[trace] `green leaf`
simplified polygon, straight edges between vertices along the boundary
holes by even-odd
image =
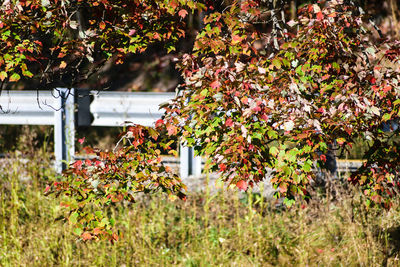
[[[15,73],[10,77],[9,81],[12,82],[16,82],[20,80],[20,75],[16,73]]]
[[[28,71],[23,71],[22,74],[27,77],[32,78],[33,77],[33,73],[31,73],[31,72],[27,70]]]
[[[74,212],[74,214],[73,212],[69,218],[70,223],[72,224],[76,224],[77,222],[78,216],[79,218],[79,214],[78,212]]]
[[[273,146],[271,148],[270,146],[269,152],[271,155],[276,156],[278,155],[279,151],[279,149],[277,147]]]
[[[279,59],[275,58],[272,62],[272,65],[278,69],[278,70],[281,69],[281,61]]]
[[[208,92],[208,90],[207,89],[203,89],[200,93],[201,96],[206,96]]]
[[[83,230],[80,228],[76,228],[72,231],[77,235],[80,236],[82,234]]]
[[[382,120],[383,121],[385,122],[391,119],[391,114],[389,113],[387,113],[383,115]]]
[[[311,168],[311,165],[309,163],[305,162],[302,168],[305,172],[310,172]]]
[[[270,130],[267,132],[267,136],[268,135],[270,139],[276,139],[278,136],[276,131]]]
[[[259,132],[254,132],[256,133],[253,133],[252,137],[255,139],[263,140],[261,139],[263,139],[263,135]]]
[[[283,202],[287,207],[291,207],[295,202],[295,201],[294,199],[284,198]]]

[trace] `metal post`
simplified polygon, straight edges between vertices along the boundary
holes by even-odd
[[[196,158],[194,155],[194,149],[192,148],[186,147],[181,144],[180,149],[180,177],[183,179],[188,178],[191,174],[195,177],[197,177],[201,176],[202,170],[201,161],[201,157],[197,156]]]
[[[74,157],[75,151],[75,112],[74,89],[57,88],[54,92],[56,99],[56,103],[54,115],[54,138],[56,165],[56,172],[61,173],[67,166],[67,164],[71,163]]]
[[[202,161],[201,157],[197,156],[194,156],[194,149],[192,148],[190,148],[191,156],[191,174],[196,177],[200,177],[202,173],[202,167],[201,163]]]
[[[189,174],[189,161],[190,163],[189,156],[189,148],[184,146],[181,143],[180,148],[180,175],[181,179],[185,179],[188,178]]]

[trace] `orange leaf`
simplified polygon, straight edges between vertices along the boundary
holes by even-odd
[[[84,241],[89,240],[93,237],[92,236],[89,232],[86,232],[81,235],[83,236],[81,236]]]
[[[59,66],[60,69],[64,69],[67,65],[68,64],[64,61],[63,60]]]
[[[106,26],[106,25],[103,21],[99,23],[99,28],[102,30],[104,30]]]
[[[8,74],[6,72],[2,71],[1,73],[0,71],[0,80],[3,81],[7,78]]]
[[[248,185],[246,181],[242,180],[238,182],[237,182],[236,186],[241,190],[246,191],[248,187]]]
[[[244,39],[238,35],[233,35],[232,38],[232,43],[235,44],[240,42]]]
[[[210,84],[211,88],[215,89],[219,89],[217,88],[221,87],[221,83],[217,80],[215,81]]]

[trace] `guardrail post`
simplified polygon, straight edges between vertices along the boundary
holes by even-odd
[[[180,150],[180,175],[181,179],[185,179],[188,178],[189,174],[189,148],[184,146],[181,143]]]
[[[180,149],[180,177],[183,179],[187,178],[191,175],[197,177],[201,176],[202,170],[201,161],[201,157],[197,156],[196,158],[194,155],[194,149],[190,147],[186,147],[181,144]]]
[[[56,165],[56,170],[59,174],[65,169],[68,163],[72,162],[75,152],[75,112],[74,89],[59,88],[54,90],[54,94],[56,101],[54,116],[54,138]]]

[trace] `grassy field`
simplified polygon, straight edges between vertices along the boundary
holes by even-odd
[[[144,197],[134,204],[112,208],[108,211],[117,219],[117,226],[125,236],[113,245],[109,241],[83,242],[73,235],[69,225],[61,220],[56,220],[64,211],[59,204],[60,200],[44,196],[43,191],[46,183],[54,179],[47,150],[43,148],[30,155],[30,161],[14,161],[3,162],[0,172],[0,266],[273,266],[400,266],[399,258],[400,240],[400,201],[395,203],[390,211],[375,208],[368,210],[362,205],[363,199],[356,191],[338,193],[334,201],[320,195],[310,203],[299,203],[291,209],[277,208],[275,200],[267,200],[256,194],[239,194],[234,191],[222,191],[216,194],[209,194],[207,190],[201,193],[190,194],[186,202],[170,202],[165,197],[157,195]],[[15,153],[12,157],[21,158],[21,153]]]

